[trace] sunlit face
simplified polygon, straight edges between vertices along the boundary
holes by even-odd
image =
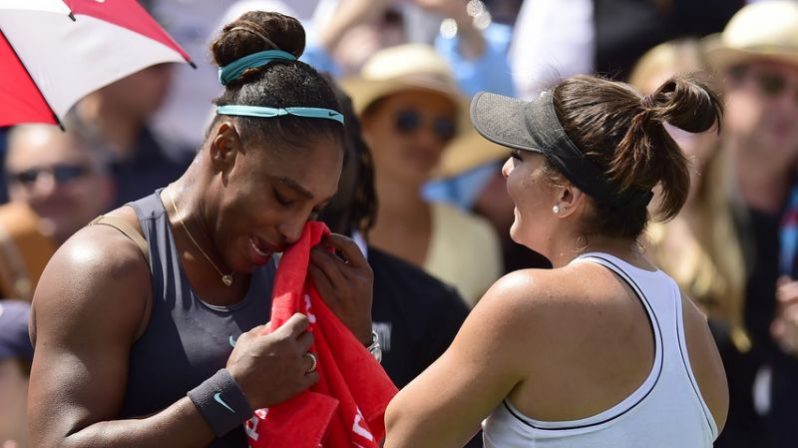
[[[305,223],[316,215],[336,193],[343,157],[343,145],[328,139],[318,139],[301,148],[285,148],[278,150],[262,147],[246,147],[238,154],[221,193],[220,208],[216,218],[214,242],[228,265],[234,272],[248,272],[267,263],[273,253],[281,251],[299,239]]]
[[[505,163],[502,169],[502,173],[506,179],[507,191],[514,204],[514,220],[510,230],[510,237],[517,243],[538,251],[545,247],[546,242],[550,236],[556,222],[551,208],[556,204],[555,189],[544,170],[545,162],[544,156],[536,153],[525,151],[514,151],[512,155]]]
[[[455,134],[457,110],[455,105],[449,98],[437,93],[417,90],[400,92],[385,98],[374,108],[368,111],[362,118],[364,137],[372,150],[377,176],[385,176],[397,181],[404,182],[411,186],[417,186],[428,180],[440,161],[442,153]]]
[[[43,230],[50,233],[57,242],[62,242],[105,210],[112,203],[113,189],[111,179],[105,174],[100,174],[97,162],[92,160],[89,150],[69,135],[56,128],[29,131],[15,141],[7,156],[6,164],[10,201],[28,204],[42,219],[45,225]]]
[[[0,361],[0,442],[7,440],[13,440],[23,435],[26,427],[26,414],[28,383],[28,379],[15,359],[5,359]]]
[[[727,89],[724,126],[726,131],[731,135],[743,139],[747,145],[753,145],[766,153],[771,162],[778,164],[788,164],[793,162],[798,154],[798,67],[769,61],[759,61],[731,71]]]

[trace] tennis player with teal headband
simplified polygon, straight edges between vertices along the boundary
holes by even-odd
[[[225,92],[216,102],[217,112],[194,162],[180,179],[154,194],[117,209],[82,230],[60,248],[44,272],[35,297],[33,330],[36,347],[30,390],[30,421],[33,446],[195,447],[247,447],[243,424],[255,409],[269,407],[294,396],[316,382],[315,355],[307,352],[312,342],[304,315],[296,315],[272,334],[262,335],[268,316],[275,267],[272,255],[298,240],[303,228],[336,192],[343,159],[343,119],[333,90],[313,68],[297,60],[304,48],[304,31],[297,20],[277,13],[249,12],[226,26],[211,48]],[[353,241],[334,234],[325,242],[339,253],[316,249],[311,256],[310,273],[326,303],[365,345],[371,344],[371,270]]]

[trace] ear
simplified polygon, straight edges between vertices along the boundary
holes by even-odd
[[[558,187],[557,200],[556,204],[559,206],[559,210],[558,217],[563,218],[570,216],[577,212],[586,201],[586,194],[569,182],[567,182],[563,185]]]
[[[227,172],[234,163],[237,156],[243,149],[241,139],[234,125],[229,121],[224,121],[216,128],[214,137],[212,138],[209,151],[211,163],[215,171]]]

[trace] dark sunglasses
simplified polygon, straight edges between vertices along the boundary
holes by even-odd
[[[791,84],[786,77],[780,74],[771,72],[763,71],[750,70],[749,73],[760,91],[766,96],[770,98],[775,98],[783,94]],[[732,76],[741,80],[747,71],[744,67],[734,67],[732,70]],[[796,100],[798,100],[798,89],[794,89],[796,96]]]
[[[424,123],[423,117],[420,111],[413,109],[401,109],[395,115],[395,126],[398,131],[403,134],[410,134],[419,130]],[[441,141],[446,142],[450,141],[456,135],[456,127],[455,123],[451,118],[445,117],[437,117],[432,120],[431,126],[434,133]]]
[[[59,164],[49,167],[41,167],[33,168],[14,173],[10,173],[9,176],[15,182],[28,186],[35,184],[40,174],[45,173],[49,173],[58,184],[67,183],[83,177],[87,175],[89,171],[87,167],[81,165],[69,164]]]

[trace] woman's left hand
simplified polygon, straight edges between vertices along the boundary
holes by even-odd
[[[373,284],[373,272],[367,261],[354,241],[342,235],[331,234],[312,250],[309,273],[318,291],[328,306],[360,341],[365,345],[370,344],[372,331],[371,312]]]

